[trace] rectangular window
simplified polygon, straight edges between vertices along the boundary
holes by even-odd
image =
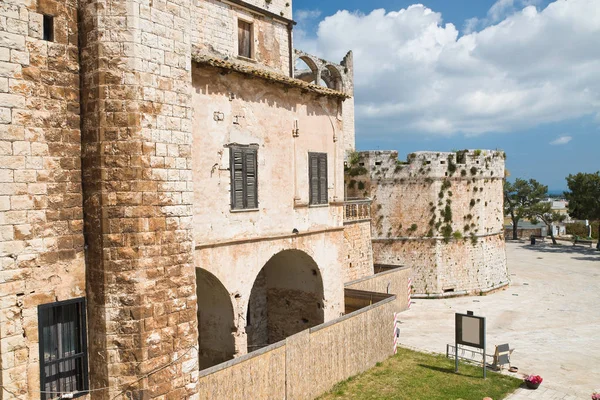
[[[238,55],[248,58],[252,58],[252,24],[242,20],[238,20]]]
[[[310,205],[328,204],[327,177],[327,153],[309,153],[309,173],[310,195]]]
[[[50,41],[54,41],[54,17],[50,15],[43,15],[43,40]]]
[[[254,209],[258,208],[257,175],[257,149],[250,147],[230,147],[231,192],[231,208],[235,210],[242,209]]]
[[[74,397],[84,395],[89,388],[88,383],[88,372],[86,326],[85,298],[71,300],[38,306],[39,345],[40,363],[40,375],[41,399],[54,399],[68,393],[73,393]]]

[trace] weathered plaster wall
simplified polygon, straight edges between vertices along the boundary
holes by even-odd
[[[193,264],[191,150],[191,42],[190,35],[191,1],[81,0],[83,91],[83,172],[87,254],[87,292],[89,304],[89,348],[91,389],[110,386],[110,390],[94,392],[94,398],[187,398],[195,395],[198,369],[197,299]]]
[[[397,307],[393,297],[338,319],[301,332],[269,347],[201,372],[199,383],[200,389],[200,399],[213,400],[273,399],[304,400],[313,399],[330,389],[337,383],[366,370],[393,354],[393,315]]]
[[[77,0],[38,1],[0,1],[0,384],[6,388],[0,391],[0,398],[38,399],[40,395],[37,305],[85,296],[85,278],[80,156],[79,75],[77,40]],[[43,14],[54,15],[54,42],[43,41]]]
[[[342,126],[336,117],[339,111],[339,105],[337,100],[300,92],[294,89],[286,90],[260,79],[247,78],[237,73],[223,74],[215,68],[194,66],[193,71],[193,137],[193,175],[195,191],[194,204],[194,238],[197,244],[251,237],[290,233],[295,229],[302,233],[308,230],[342,226],[343,175]],[[258,144],[258,211],[231,212],[230,204],[230,165],[228,144]],[[326,152],[328,156],[328,190],[329,206],[309,207],[308,152]],[[294,122],[298,120],[299,136],[293,137]]]
[[[204,52],[220,58],[227,58],[234,59],[240,63],[254,67],[258,66],[290,76],[290,45],[288,23],[274,18],[251,11],[243,7],[217,0],[196,0],[196,6],[192,11],[194,15],[192,25],[192,44]],[[238,56],[238,18],[253,24],[253,32],[254,62]],[[262,0],[248,2],[270,11],[283,14],[287,18],[291,18],[291,1],[276,0],[268,4]]]
[[[344,224],[344,243],[346,251],[346,256],[343,267],[344,275],[344,282],[348,282],[368,276],[373,275],[373,254],[371,240],[371,219],[361,221],[352,221]]]
[[[375,264],[407,265],[413,267],[415,274],[413,282],[416,293],[425,295],[458,292],[474,293],[508,283],[503,235],[503,201],[504,153],[493,151],[477,151],[452,153],[421,152],[410,154],[408,162],[400,162],[396,151],[375,151],[362,153],[349,170],[346,178],[348,196],[368,196],[372,198],[372,228],[374,259]]]

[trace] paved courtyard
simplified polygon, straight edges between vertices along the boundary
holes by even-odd
[[[593,390],[600,391],[600,252],[587,248],[577,247],[567,244],[556,247],[543,244],[534,246],[522,243],[510,242],[506,246],[511,286],[506,290],[491,295],[437,300],[414,300],[411,309],[403,314],[401,329],[402,343],[411,347],[445,354],[446,344],[454,342],[454,313],[472,310],[477,315],[485,316],[487,321],[487,354],[493,354],[495,344],[508,343],[514,350],[511,360],[513,365],[519,367],[519,373],[532,373],[541,375],[545,380],[536,392],[521,388],[510,398],[515,400],[531,398],[546,399],[589,399]]]

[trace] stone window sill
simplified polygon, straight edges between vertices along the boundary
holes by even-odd
[[[233,213],[238,213],[253,212],[257,212],[261,210],[257,208],[253,208],[251,209],[230,209],[230,212]]]
[[[246,56],[237,55],[237,59],[248,62],[253,63],[258,63],[256,59],[245,57]]]

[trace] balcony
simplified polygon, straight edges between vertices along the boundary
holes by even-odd
[[[364,199],[357,199],[349,198],[344,203],[344,223],[351,222],[362,221],[371,219],[371,206],[372,200],[368,198]]]

